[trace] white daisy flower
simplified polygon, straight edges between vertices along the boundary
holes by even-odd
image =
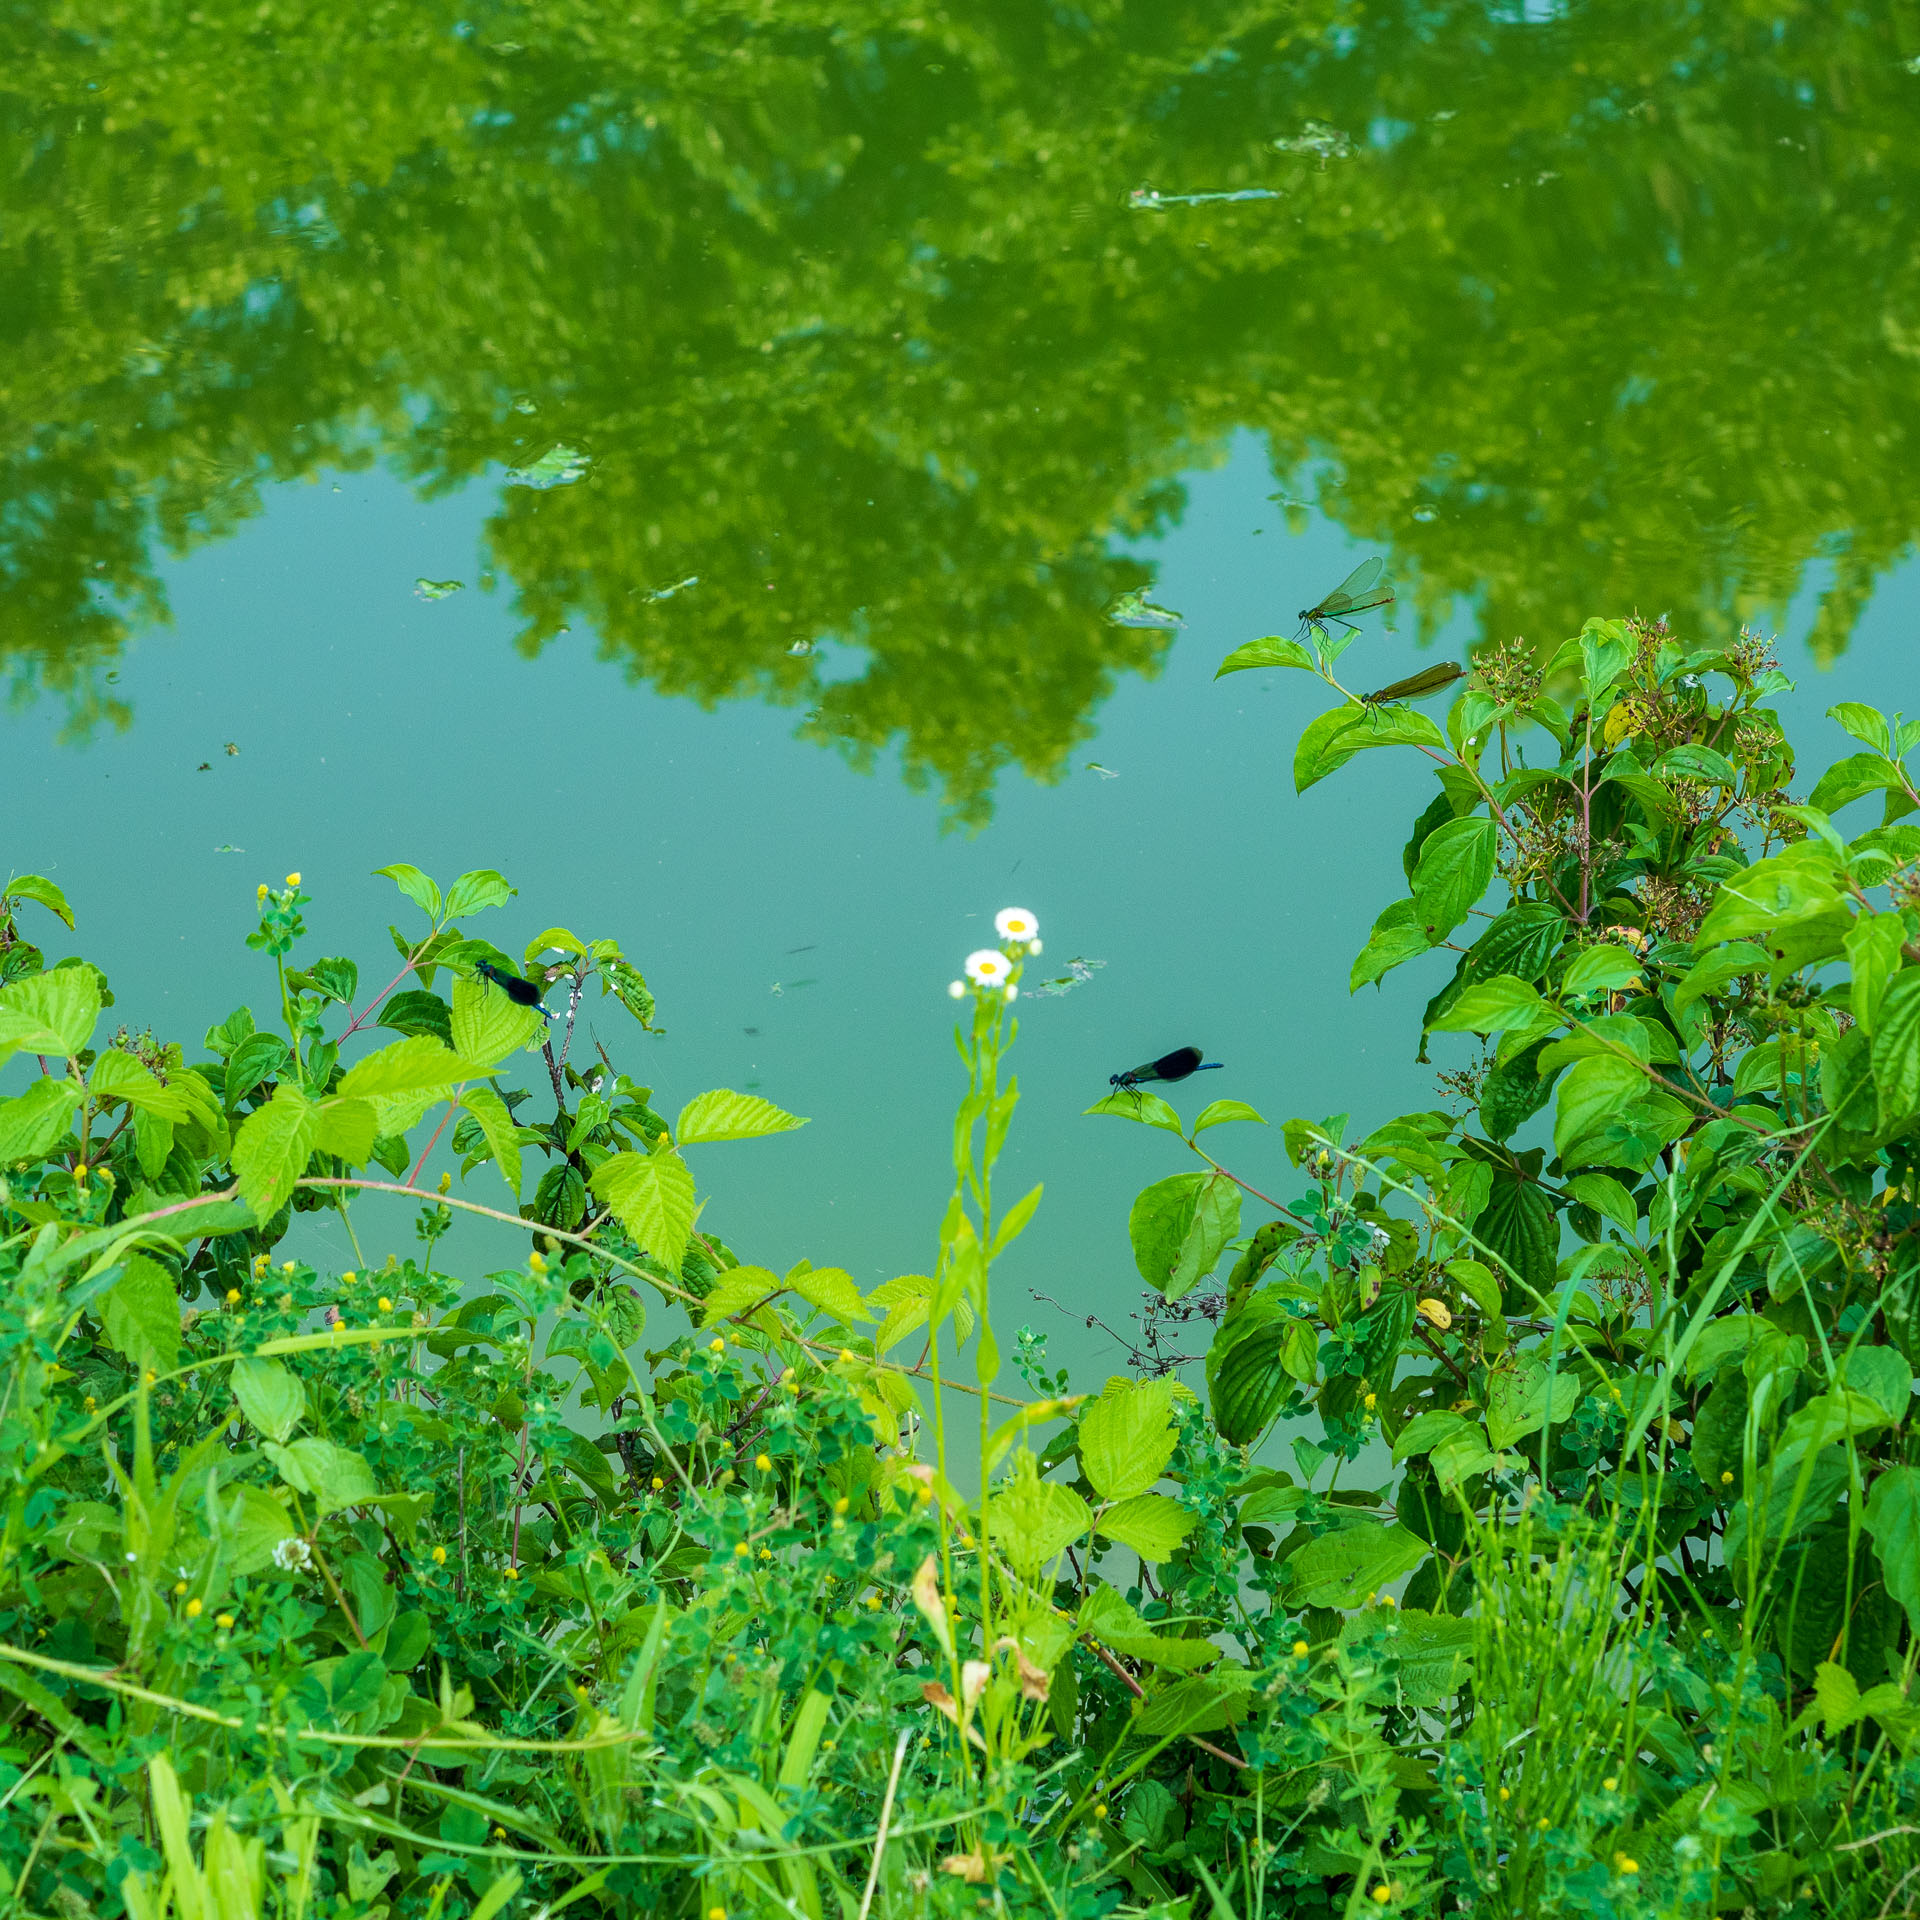
[[[1001,940],[1025,943],[1037,938],[1039,930],[1038,917],[1026,908],[1010,907],[1001,910],[995,917],[996,930]]]
[[[965,974],[977,985],[991,988],[1001,986],[1012,972],[1012,965],[1005,955],[995,949],[980,949],[970,954],[965,961]]]

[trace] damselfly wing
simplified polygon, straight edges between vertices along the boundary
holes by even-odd
[[[1312,608],[1301,610],[1299,616],[1303,630],[1323,626],[1328,619],[1349,627],[1354,624],[1347,616],[1389,604],[1395,596],[1382,579],[1386,564],[1380,556],[1374,556],[1357,566],[1339,586]]]
[[[1204,1063],[1202,1049],[1190,1046],[1177,1049],[1157,1059],[1123,1073],[1110,1076],[1110,1085],[1122,1088],[1131,1088],[1145,1082],[1156,1081],[1172,1082],[1182,1080],[1199,1071],[1220,1069],[1223,1063]]]
[[[1364,703],[1371,706],[1422,698],[1442,690],[1464,675],[1466,669],[1458,663],[1448,662],[1439,664],[1361,696]]]

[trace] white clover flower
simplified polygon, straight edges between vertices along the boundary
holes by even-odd
[[[998,949],[979,949],[970,954],[965,961],[965,974],[977,985],[991,988],[1001,986],[1012,972],[1012,963]]]
[[[964,997],[967,990],[965,983],[959,979],[950,983],[948,990],[950,996],[956,1000]]]
[[[1001,910],[995,917],[996,931],[1002,940],[1020,942],[1032,941],[1039,933],[1038,917],[1026,908],[1010,907]]]
[[[284,1572],[305,1571],[311,1564],[311,1551],[306,1540],[297,1536],[290,1536],[275,1543],[271,1556],[275,1565]]]

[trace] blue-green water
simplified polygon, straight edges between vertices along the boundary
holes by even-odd
[[[1118,1068],[1190,1040],[1229,1065],[1210,1085],[1268,1113],[1384,1115],[1434,1098],[1412,1040],[1431,979],[1414,966],[1350,1001],[1346,966],[1399,879],[1418,766],[1373,754],[1296,798],[1291,745],[1319,703],[1304,676],[1211,674],[1376,550],[1401,590],[1399,629],[1359,643],[1378,682],[1489,637],[1555,642],[1587,613],[1662,609],[1701,631],[1743,619],[1779,631],[1808,773],[1842,750],[1820,711],[1839,698],[1913,702],[1920,326],[1912,19],[1901,10],[1783,12],[1774,24],[1581,6],[1533,22],[1486,9],[1139,9],[1077,20],[997,12],[640,16],[584,5],[466,20],[415,4],[358,30],[225,8],[116,14],[87,36],[20,15],[7,81],[0,648],[17,696],[0,732],[8,864],[58,879],[130,1022],[189,1039],[269,982],[243,946],[257,881],[303,872],[317,952],[354,952],[370,980],[400,900],[374,866],[501,867],[521,894],[485,931],[508,948],[554,922],[619,938],[659,994],[662,1039],[596,1011],[600,1035],[672,1108],[706,1086],[753,1087],[813,1121],[795,1136],[701,1150],[713,1224],[750,1258],[846,1265],[864,1282],[929,1264],[957,1078],[945,986],[1003,904],[1035,909],[1054,962],[1105,961],[1072,995],[1027,1003],[1017,1063],[1025,1096],[1008,1179],[1049,1193],[1003,1284],[1064,1352],[1097,1367],[1118,1356],[1074,1316],[1132,1311],[1126,1205],[1179,1151],[1165,1136],[1079,1116]],[[1133,585],[1186,616],[1174,636],[1111,626],[1104,608]],[[1148,181],[1167,192],[1268,188],[1277,200],[1143,210],[1128,197]],[[545,491],[503,481],[556,445],[581,450],[584,473]],[[1277,1136],[1244,1131],[1229,1164],[1290,1191]]]

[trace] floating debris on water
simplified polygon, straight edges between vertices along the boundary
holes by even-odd
[[[1085,770],[1093,772],[1105,779],[1111,779],[1120,777],[1117,771],[1108,768],[1096,761],[1090,761],[1085,764]]]
[[[529,397],[521,396],[512,403],[515,412],[525,415],[531,415],[537,411],[536,403]]]
[[[224,744],[224,751],[228,757],[238,757],[241,751],[237,743],[229,741]]]
[[[1277,200],[1284,196],[1276,190],[1260,188],[1225,191],[1206,191],[1183,194],[1164,194],[1150,187],[1144,186],[1132,190],[1128,200],[1129,208],[1149,209],[1219,203]]]
[[[1353,143],[1347,135],[1329,124],[1315,120],[1308,120],[1299,135],[1278,137],[1272,144],[1277,151],[1312,154],[1317,157],[1323,169],[1328,159],[1349,159],[1354,151]]]
[[[228,843],[215,847],[212,851],[216,854],[244,854],[246,850]]]
[[[465,583],[457,579],[437,580],[421,577],[416,580],[414,589],[416,597],[429,602],[445,599],[464,589]]]
[[[809,639],[802,638],[793,642],[786,650],[788,656],[801,657],[813,654],[817,651],[815,643]]]
[[[1067,960],[1065,973],[1028,990],[1029,997],[1062,997],[1076,987],[1091,981],[1094,972],[1104,968],[1106,961],[1076,957]]]
[[[699,576],[688,576],[669,585],[656,589],[643,592],[639,597],[647,604],[663,602],[699,584]]]
[[[1184,627],[1184,618],[1180,613],[1159,607],[1148,600],[1144,589],[1135,589],[1122,594],[1107,608],[1106,617],[1109,623],[1124,627],[1172,631]]]
[[[576,483],[590,468],[590,457],[579,450],[559,443],[527,467],[509,469],[505,476],[505,484],[543,490]]]

